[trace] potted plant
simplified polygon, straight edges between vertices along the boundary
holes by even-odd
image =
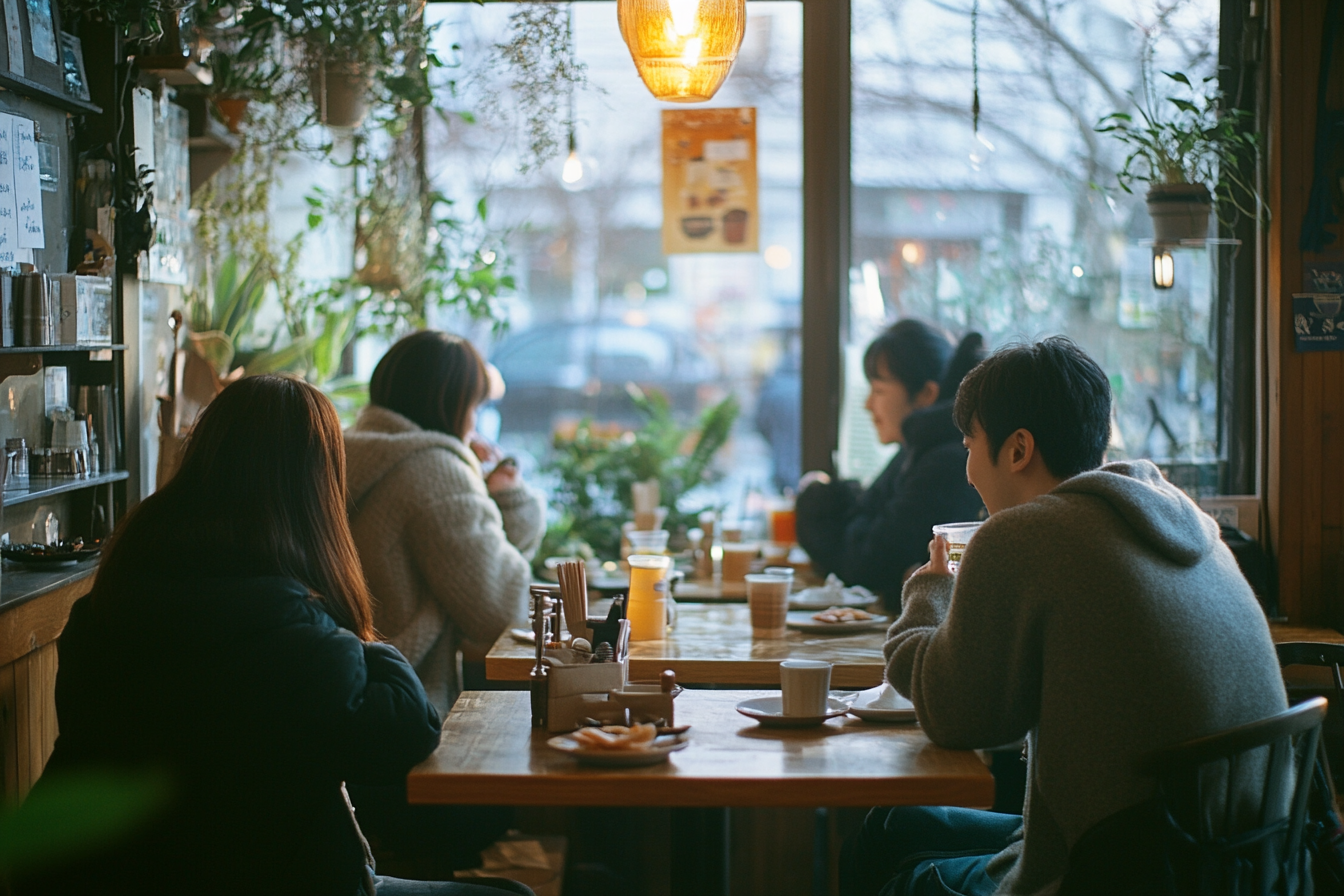
[[[417,82],[420,66],[407,64],[408,56],[429,60],[426,54],[427,35],[422,16],[422,5],[413,2],[365,3],[358,0],[339,0],[303,5],[301,14],[292,19],[288,26],[302,48],[309,75],[311,93],[320,120],[330,127],[357,128],[367,115],[376,78],[388,91],[394,104],[403,99],[397,86],[404,81]]]
[[[1197,88],[1183,72],[1163,72],[1164,77],[1184,87],[1189,97],[1168,96],[1159,104],[1150,77],[1144,77],[1145,97],[1137,106],[1137,117],[1125,112],[1115,112],[1101,119],[1095,130],[1112,135],[1130,150],[1117,176],[1120,187],[1131,194],[1134,182],[1148,183],[1147,204],[1158,244],[1174,244],[1184,240],[1201,240],[1207,237],[1210,212],[1216,203],[1250,215],[1258,214],[1260,199],[1243,167],[1254,161],[1259,136],[1245,129],[1247,112],[1227,107],[1220,92],[1212,85],[1213,77],[1203,79]]]
[[[684,508],[680,499],[697,487],[714,480],[711,464],[718,451],[727,443],[740,408],[732,395],[703,411],[693,427],[684,427],[675,420],[666,397],[658,393],[646,394],[631,382],[625,388],[644,419],[641,426],[632,430],[604,427],[589,420],[582,421],[571,436],[556,435],[555,452],[545,469],[557,479],[553,503],[561,512],[561,518],[549,528],[537,558],[572,552],[583,544],[599,557],[610,559],[618,556],[622,523],[633,514],[631,484],[657,478],[662,502],[671,511],[665,525],[670,530],[679,532],[696,525],[698,512],[706,507]]]

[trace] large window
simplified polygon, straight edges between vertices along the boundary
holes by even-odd
[[[538,168],[528,168],[528,134],[507,66],[464,66],[457,101],[475,123],[452,116],[432,134],[429,172],[437,187],[468,203],[487,195],[490,227],[507,232],[505,244],[518,285],[508,332],[499,338],[478,330],[476,336],[507,381],[507,394],[498,405],[501,442],[509,449],[544,462],[552,439],[586,418],[614,427],[638,426],[641,419],[625,390],[627,381],[663,395],[683,422],[731,393],[742,403],[738,422],[721,459],[717,501],[740,509],[745,493],[794,483],[799,475],[799,344],[801,277],[801,5],[796,2],[752,2],[744,46],[732,76],[710,106],[755,108],[759,167],[760,252],[664,256],[662,249],[661,111],[679,107],[654,101],[640,81],[619,32],[614,2],[583,2],[568,7],[576,61],[586,67],[587,85],[572,91],[574,137],[583,175],[573,184],[563,180],[565,154]],[[509,39],[514,4],[460,4],[431,4],[443,58],[488,59]],[[556,97],[556,119],[570,117],[564,91]]]
[[[1194,81],[1217,72],[1219,8],[1217,0],[1152,3],[1141,0],[1016,0],[982,4],[974,23],[970,0],[853,0],[853,271],[847,345],[843,349],[847,387],[841,431],[841,465],[850,475],[871,476],[887,456],[876,450],[861,405],[864,386],[856,357],[883,319],[911,315],[940,323],[954,331],[980,330],[993,345],[1059,333],[1070,336],[1095,358],[1110,376],[1117,401],[1111,457],[1150,457],[1166,463],[1192,491],[1217,491],[1226,450],[1220,407],[1217,270],[1238,247],[1216,241],[1175,250],[1175,288],[1157,291],[1151,283],[1151,226],[1141,197],[1119,192],[1114,179],[1126,151],[1094,127],[1105,114],[1131,109],[1146,67],[1156,78],[1158,95],[1175,86],[1161,72],[1186,72]],[[981,115],[978,136],[973,128],[972,101],[977,63]]]

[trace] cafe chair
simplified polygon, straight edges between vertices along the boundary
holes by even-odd
[[[1296,896],[1311,892],[1304,828],[1326,699],[1317,696],[1271,717],[1159,750],[1139,760],[1139,771],[1157,778],[1158,792],[1154,799],[1128,808],[1098,823],[1075,843],[1058,896],[1104,896],[1139,893],[1178,896]]]

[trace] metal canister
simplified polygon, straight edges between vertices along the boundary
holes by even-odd
[[[18,318],[15,336],[17,346],[43,346],[55,344],[55,319],[53,314],[52,283],[48,274],[27,271],[16,278],[16,300],[18,307]]]

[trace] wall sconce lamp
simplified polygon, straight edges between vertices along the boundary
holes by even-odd
[[[1153,249],[1152,272],[1152,280],[1154,288],[1163,290],[1170,289],[1174,286],[1174,257],[1166,246],[1155,245]]]

